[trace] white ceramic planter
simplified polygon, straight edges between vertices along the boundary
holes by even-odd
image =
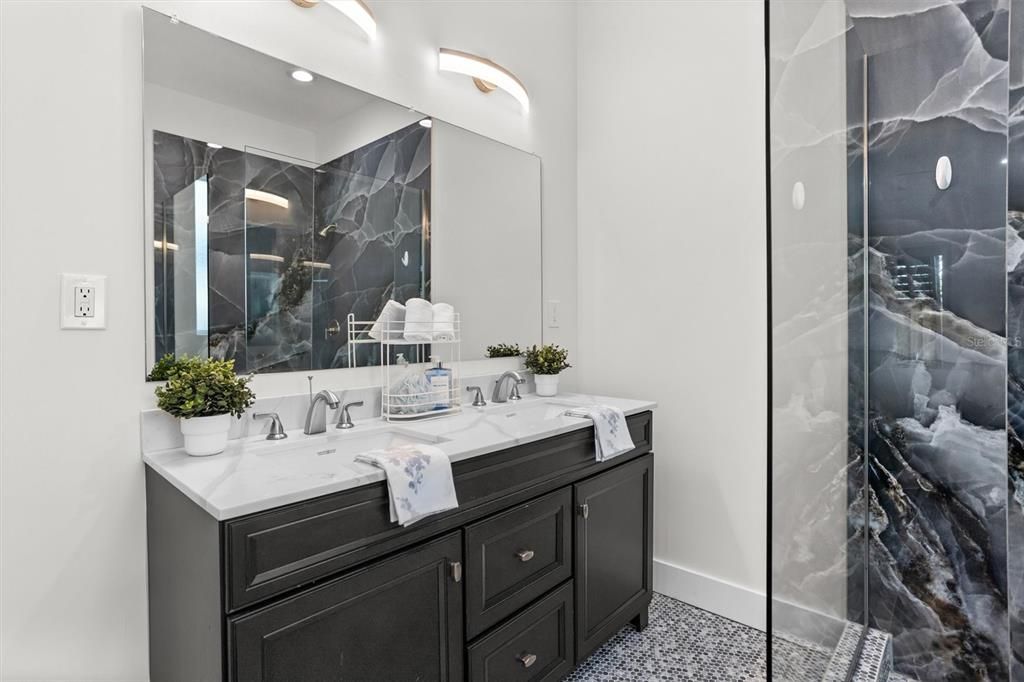
[[[194,456],[206,456],[218,454],[226,448],[230,426],[231,414],[192,418],[179,420],[181,432],[184,438],[184,448],[187,454]]]
[[[550,397],[557,395],[558,385],[559,375],[539,375],[534,375],[537,396]]]

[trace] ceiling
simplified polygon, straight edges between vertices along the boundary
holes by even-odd
[[[301,83],[291,78],[290,74],[296,66],[183,23],[175,23],[169,18],[155,11],[147,11],[145,25],[145,81],[238,109],[292,126],[314,131],[379,98],[318,75],[312,83]]]

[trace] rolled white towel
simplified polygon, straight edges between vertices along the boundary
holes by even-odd
[[[437,341],[450,341],[455,339],[455,312],[453,306],[442,302],[433,304],[433,339]]]
[[[394,340],[401,339],[404,333],[403,326],[406,314],[406,306],[394,300],[388,300],[380,314],[369,331],[369,336],[378,340]]]
[[[430,302],[420,298],[411,298],[406,301],[405,308],[405,325],[404,340],[415,343],[429,343],[433,337],[433,307]]]

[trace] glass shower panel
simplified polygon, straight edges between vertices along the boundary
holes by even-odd
[[[248,371],[262,372],[312,369],[312,288],[314,273],[324,266],[313,258],[312,240],[314,204],[314,180],[316,164],[266,151],[247,148],[245,154],[245,181],[244,200],[245,216],[247,341],[246,348],[246,364]]]
[[[808,2],[772,2],[769,9],[769,76],[771,200],[771,468],[772,480],[771,665],[774,679],[846,679],[865,631],[863,534],[863,401],[849,391],[850,378],[864,369],[863,261],[861,203],[848,201],[849,191],[862,185],[863,173],[847,142],[861,130],[862,110],[847,105],[847,91],[861,75],[849,69],[845,4],[830,0]]]

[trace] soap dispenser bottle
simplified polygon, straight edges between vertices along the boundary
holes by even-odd
[[[434,402],[432,409],[437,410],[449,409],[451,400],[452,370],[444,367],[439,357],[435,355],[431,357],[432,362],[436,364],[426,371],[425,375],[430,385],[430,389]]]

